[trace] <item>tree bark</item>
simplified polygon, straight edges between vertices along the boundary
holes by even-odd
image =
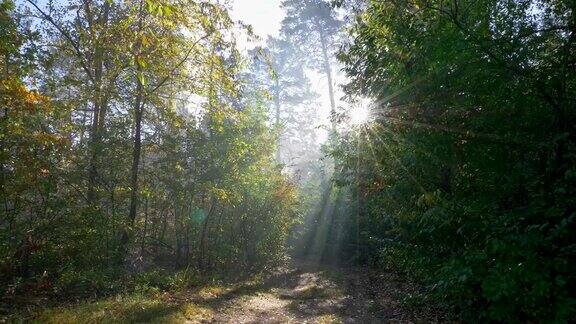
[[[134,224],[136,217],[138,201],[138,197],[139,183],[138,179],[139,173],[139,168],[141,152],[141,138],[142,118],[144,106],[142,102],[143,94],[143,85],[140,79],[137,76],[137,82],[136,97],[134,105],[135,115],[135,124],[134,139],[133,154],[131,172],[131,194],[129,218],[130,225]]]
[[[142,66],[139,61],[139,57],[141,50],[141,45],[140,40],[137,40],[134,52],[134,61],[136,65],[136,73],[135,77],[136,81],[136,95],[134,103],[135,124],[134,133],[134,140],[131,173],[131,188],[130,207],[128,221],[129,228],[134,225],[137,213],[139,184],[139,168],[141,153],[141,148],[142,142],[141,137],[142,121],[144,106],[143,100],[144,96],[144,90]],[[140,1],[139,12],[138,33],[141,34],[143,27],[143,1]],[[128,228],[125,228],[123,235],[122,244],[126,245],[129,239]]]

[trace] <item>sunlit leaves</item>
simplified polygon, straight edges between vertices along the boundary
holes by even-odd
[[[575,159],[566,155],[550,157],[549,153],[574,147],[574,131],[555,118],[574,120],[574,105],[560,99],[564,95],[574,95],[574,87],[556,88],[554,82],[574,84],[575,73],[564,73],[566,64],[572,64],[574,45],[561,36],[566,12],[558,16],[552,12],[560,2],[486,0],[473,2],[413,1],[371,1],[366,11],[360,15],[352,31],[353,41],[341,56],[352,82],[346,88],[351,95],[369,95],[378,98],[377,128],[368,129],[357,147],[354,136],[344,136],[333,152],[342,165],[338,183],[354,185],[356,176],[361,176],[358,191],[367,192],[360,227],[372,236],[391,240],[378,254],[385,262],[429,283],[433,294],[457,307],[465,320],[512,321],[522,318],[562,320],[569,312],[565,304],[573,298],[564,286],[551,283],[559,268],[570,262],[548,240],[556,234],[546,229],[551,223],[562,224],[575,201],[566,199],[567,164]],[[573,134],[555,146],[555,137]],[[565,236],[564,246],[573,246],[574,242]],[[564,46],[569,52],[559,53],[556,46]],[[559,106],[571,113],[558,113]],[[370,257],[377,252],[365,250]],[[555,167],[546,167],[552,159]]]
[[[146,10],[150,13],[154,15],[168,17],[172,15],[175,9],[175,7],[168,2],[167,1],[155,0],[146,0]]]

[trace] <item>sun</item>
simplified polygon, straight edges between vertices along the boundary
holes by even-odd
[[[371,103],[367,100],[362,100],[356,104],[350,112],[350,121],[353,126],[358,126],[363,125],[369,122],[372,116],[371,111]]]

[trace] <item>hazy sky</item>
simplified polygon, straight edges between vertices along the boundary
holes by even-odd
[[[265,38],[269,35],[277,36],[284,14],[280,6],[281,0],[235,0],[234,2],[232,14],[235,19],[241,20],[253,26],[255,33]]]
[[[265,40],[269,35],[278,36],[282,20],[284,17],[284,13],[280,6],[281,0],[234,0],[231,14],[234,19],[241,20],[245,23],[252,25],[254,32]],[[327,88],[327,82],[325,77],[316,71],[308,70],[307,73],[311,80],[313,89],[319,94],[318,102],[320,104],[318,108],[319,120],[313,121],[315,126],[324,125],[329,125],[329,116],[330,106]],[[251,48],[255,44],[249,45],[242,39],[238,39],[240,48]],[[320,131],[319,136],[322,141],[326,139],[327,135],[326,131]],[[334,71],[335,80],[339,80],[339,75],[338,71]],[[336,86],[337,98],[340,94],[338,86]]]

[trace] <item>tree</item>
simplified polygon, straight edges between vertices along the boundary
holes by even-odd
[[[85,97],[89,98],[89,104],[92,114],[92,120],[89,128],[90,138],[90,156],[87,168],[88,183],[86,196],[89,204],[97,206],[97,198],[99,169],[103,146],[102,139],[105,133],[107,116],[113,88],[118,77],[126,67],[117,59],[119,48],[117,44],[122,43],[123,39],[113,29],[118,26],[122,16],[113,11],[117,7],[110,1],[77,1],[59,6],[51,2],[47,8],[42,8],[36,1],[29,0],[25,1],[38,13],[39,18],[44,24],[44,34],[48,37],[53,37],[59,40],[58,47],[69,61],[65,62],[77,68],[70,71],[62,71],[66,76],[65,80],[74,80],[74,88]],[[68,10],[77,12],[74,18],[65,14]]]
[[[341,55],[351,80],[346,89],[350,96],[366,96],[374,99],[374,123],[357,127],[357,131],[344,134],[332,153],[343,167],[337,179],[363,194],[362,214],[359,220],[363,259],[379,262],[412,275],[434,287],[430,292],[455,308],[466,321],[513,321],[517,319],[563,321],[573,315],[571,288],[574,284],[572,252],[574,241],[568,234],[574,209],[574,179],[574,156],[565,153],[573,150],[576,141],[574,123],[575,94],[574,53],[574,13],[565,1],[487,1],[370,1],[367,10],[361,13],[352,31],[353,40]],[[364,188],[355,188],[355,178],[364,177]],[[360,136],[366,143],[361,151],[355,144]],[[362,168],[357,167],[358,153],[362,156]]]
[[[309,64],[314,68],[324,73],[327,79],[331,111],[333,117],[336,112],[336,104],[332,66],[333,64],[333,58],[337,40],[342,23],[337,17],[330,4],[322,0],[314,0],[310,1],[298,0],[284,0],[281,6],[286,12],[286,16],[282,23],[282,32],[286,34],[292,44],[298,44],[309,60]],[[333,131],[335,130],[335,126],[333,122]]]
[[[238,266],[261,267],[279,260],[285,249],[286,235],[296,216],[294,187],[273,161],[274,135],[268,124],[262,97],[250,102],[240,90],[244,59],[236,48],[233,32],[238,25],[229,17],[226,7],[208,2],[182,1],[79,1],[67,2],[28,2],[18,9],[3,0],[0,15],[2,63],[1,67],[0,162],[0,281],[3,295],[12,296],[31,294],[83,295],[85,289],[107,293],[120,286],[111,284],[121,278],[129,268],[132,273],[166,265],[209,271]]]
[[[286,40],[269,37],[265,48],[257,48],[248,53],[253,57],[253,62],[249,76],[250,84],[260,87],[271,95],[274,108],[273,119],[276,126],[281,131],[276,156],[278,162],[283,161],[287,162],[301,155],[295,152],[286,152],[282,158],[283,146],[285,151],[299,147],[305,147],[309,149],[315,145],[314,126],[309,122],[316,119],[308,115],[313,114],[312,103],[314,97],[309,80],[305,73],[303,56],[291,43]],[[300,139],[302,145],[292,145],[288,141],[295,138]]]

